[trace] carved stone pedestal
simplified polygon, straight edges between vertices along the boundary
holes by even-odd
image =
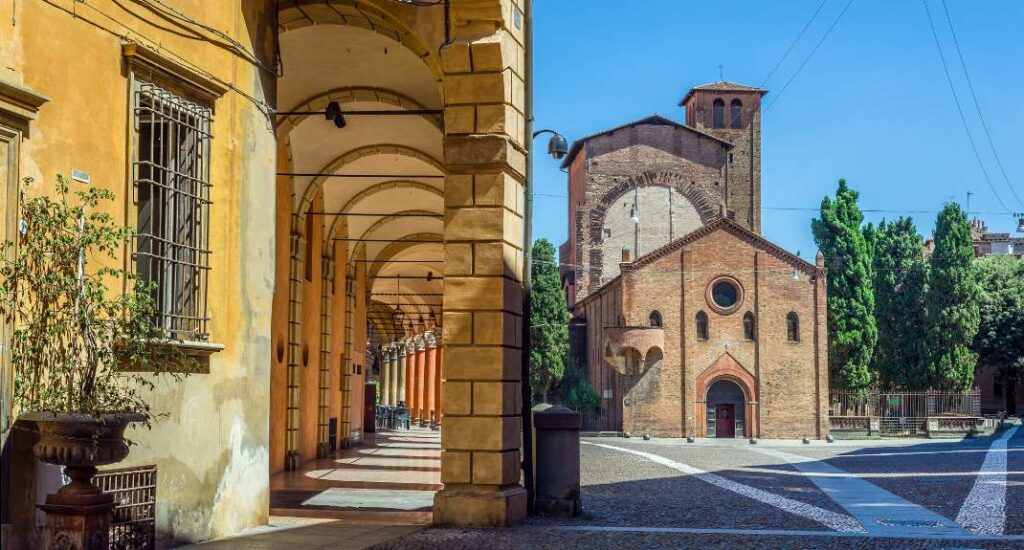
[[[43,534],[43,549],[48,550],[107,550],[109,543],[109,531],[111,519],[111,512],[115,505],[113,495],[104,493],[90,481],[97,472],[97,468],[90,466],[67,466],[64,471],[73,481],[54,493],[47,496],[46,503],[38,507],[47,513]]]
[[[46,504],[38,506],[47,513],[43,534],[43,549],[48,550],[107,550],[109,546],[109,532],[111,517],[111,511],[114,507],[114,502],[108,504],[88,506],[70,506]]]

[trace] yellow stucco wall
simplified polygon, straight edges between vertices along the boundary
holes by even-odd
[[[121,43],[134,41],[228,89],[214,104],[211,168],[212,196],[210,236],[212,251],[208,297],[210,342],[224,345],[224,350],[212,355],[208,373],[194,375],[181,382],[160,381],[150,398],[153,411],[169,415],[154,422],[152,431],[131,430],[128,436],[136,442],[123,466],[155,463],[158,467],[158,529],[161,542],[198,540],[228,535],[266,521],[268,509],[268,428],[271,298],[274,281],[274,226],[265,222],[274,216],[275,140],[265,106],[273,103],[276,77],[232,50],[243,48],[267,59],[273,36],[273,2],[261,0],[174,0],[166,5],[231,36],[237,45],[148,3],[104,0],[0,0],[0,79],[20,84],[50,98],[35,120],[21,146],[21,175],[36,178],[29,194],[49,193],[56,173],[69,175],[72,169],[88,171],[93,183],[116,192],[120,219],[131,221],[129,167],[129,82]]]

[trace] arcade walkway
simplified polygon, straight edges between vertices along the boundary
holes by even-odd
[[[434,493],[442,488],[440,481],[440,432],[415,427],[409,430],[400,430],[370,434],[362,446],[340,450],[334,458],[311,461],[298,470],[275,474],[271,479],[271,515],[333,519],[362,524],[383,523],[390,524],[425,525],[431,522]]]

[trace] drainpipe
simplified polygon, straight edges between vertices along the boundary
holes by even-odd
[[[521,370],[523,454],[522,459],[525,488],[527,492],[528,509],[532,513],[534,501],[534,467],[532,414],[531,407],[532,395],[530,373],[530,340],[531,336],[530,311],[530,293],[532,282],[532,222],[533,200],[533,33],[532,0],[524,0],[525,31],[524,35],[525,49],[524,55],[525,65],[525,131],[523,135],[526,142],[527,161],[524,188],[523,253],[524,257],[522,278],[524,287],[522,312],[521,363]]]

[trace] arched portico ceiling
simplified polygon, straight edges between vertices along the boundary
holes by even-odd
[[[429,108],[415,100],[398,92],[386,89],[367,86],[348,86],[320,93],[297,104],[283,109],[290,112],[299,111],[309,111],[324,112],[330,102],[337,102],[341,105],[343,112],[363,109],[380,110],[424,110]],[[276,130],[278,138],[283,138],[309,117],[309,115],[290,115],[279,118]],[[442,132],[443,128],[441,115],[422,114],[418,115]]]
[[[430,108],[442,107],[440,88],[441,71],[437,56],[419,37],[386,11],[369,2],[354,0],[303,1],[291,1],[280,10],[281,33],[280,46],[285,75],[279,88],[278,105],[291,106],[326,90],[349,86],[367,86],[382,87],[401,93]]]
[[[335,176],[295,177],[295,211],[300,212],[307,206],[318,188],[324,188],[325,204],[335,210],[368,187],[394,179],[406,179],[410,176],[426,175],[437,176],[444,175],[443,165],[434,157],[423,151],[402,145],[389,143],[368,145],[347,152],[314,170],[318,174],[334,174]],[[424,178],[423,183],[439,188],[443,187],[443,178]],[[343,174],[384,174],[379,178],[345,178]]]

